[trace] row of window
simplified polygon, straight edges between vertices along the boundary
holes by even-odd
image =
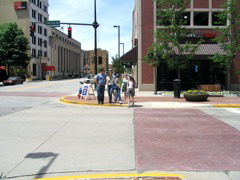
[[[65,38],[60,36],[61,35],[55,34],[53,31],[53,36],[57,35],[56,36],[56,37],[65,42],[77,48],[80,48],[80,46],[72,42]]]
[[[38,42],[37,40],[38,46],[42,47],[42,44],[46,49],[47,47],[47,41],[45,40],[40,39],[42,38],[38,38]],[[33,36],[32,39],[32,44],[36,45],[36,36]]]
[[[226,26],[227,24],[227,20],[223,23],[224,22],[220,22],[220,20],[218,17],[219,12],[211,12],[213,13],[207,12],[186,12],[181,15],[183,16],[179,18],[179,21],[182,20],[184,25],[187,26],[193,25],[194,26]],[[165,26],[170,25],[170,23],[164,15],[159,17],[158,16],[157,20],[160,20],[159,25]],[[193,24],[191,24],[191,19],[193,19]],[[211,20],[211,21],[208,20],[212,19]]]
[[[39,13],[36,12],[36,10],[32,9],[32,18],[33,18],[39,21],[40,22],[46,22],[48,20],[47,17],[43,17],[43,15]],[[35,16],[38,15],[37,17]]]
[[[38,0],[31,0],[29,1],[36,5],[40,8],[44,10],[46,12],[48,12],[48,6],[42,3],[42,1]]]
[[[36,49],[32,48],[32,57],[42,56],[47,57],[48,55],[47,51],[44,51],[44,53],[42,53],[42,50],[38,50],[38,53],[35,52],[37,52]]]

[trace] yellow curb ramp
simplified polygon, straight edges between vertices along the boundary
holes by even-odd
[[[137,174],[139,173],[119,174],[85,174],[73,176],[62,176],[58,177],[46,178],[34,179],[37,180],[70,180],[87,179],[95,179],[102,178],[100,179],[107,178],[134,178],[141,177],[141,178],[145,177],[149,178],[153,177],[165,177],[163,178],[171,177],[180,178],[183,180],[185,180],[183,175],[175,174],[170,174],[158,172],[152,172],[154,173],[146,172],[148,173],[143,173]]]
[[[72,104],[86,106],[98,106],[100,107],[105,106],[120,107],[127,107],[127,104],[102,104],[104,105],[95,103],[87,102],[80,102],[72,100],[67,100],[66,97],[62,97],[61,99],[60,97],[60,101],[61,101],[67,104]]]
[[[240,104],[213,104],[213,107],[220,108],[240,108]]]

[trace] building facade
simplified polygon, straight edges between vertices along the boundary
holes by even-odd
[[[187,7],[185,15],[188,21],[185,27],[193,30],[192,37],[188,37],[192,42],[197,40],[199,38],[203,38],[206,42],[200,46],[187,71],[183,73],[182,79],[186,86],[183,86],[187,89],[192,87],[196,87],[197,84],[207,84],[220,83],[226,87],[229,80],[226,74],[223,73],[224,69],[219,68],[218,65],[208,58],[215,53],[222,53],[221,49],[218,45],[213,43],[212,39],[219,35],[215,28],[218,27],[224,28],[224,25],[218,25],[216,21],[217,21],[215,14],[224,9],[219,6],[225,2],[225,0],[192,0],[189,6]],[[159,28],[164,28],[164,26],[156,26],[157,16],[157,10],[156,1],[152,0],[135,0],[135,6],[133,14],[133,47],[137,47],[138,58],[137,61],[137,72],[138,86],[140,90],[155,90],[155,83],[157,83],[158,90],[172,90],[172,81],[177,78],[176,72],[170,70],[163,66],[159,66],[156,73],[154,68],[145,63],[144,60],[148,52],[149,47],[154,43],[154,33]],[[231,85],[232,89],[240,90],[240,75],[234,74],[231,79]],[[233,68],[233,72],[240,69],[240,53],[238,52],[234,61]]]
[[[44,78],[44,72],[41,73],[41,66],[40,64],[44,65],[48,63],[49,59],[48,46],[49,42],[48,37],[48,27],[43,23],[49,19],[48,9],[49,3],[48,5],[48,0],[32,0],[28,1],[6,0],[2,0],[0,3],[1,10],[0,13],[0,24],[7,23],[11,23],[9,22],[16,23],[21,28],[26,38],[28,39],[30,48],[29,55],[31,56],[31,60],[29,66],[29,70],[31,73],[31,78],[36,79]],[[34,25],[35,31],[32,37],[30,35],[30,26]]]
[[[71,38],[67,38],[69,37],[64,33],[57,29],[53,27],[49,27],[49,43],[50,61],[45,65],[50,67],[49,69],[45,68],[48,74],[55,79],[58,79],[70,77],[80,77],[82,76],[83,68],[83,50],[81,50],[81,43]]]
[[[94,66],[95,68],[94,57],[94,50],[85,51],[84,54],[85,54],[84,58],[85,68],[85,73],[90,73],[92,75],[98,74],[100,68],[105,68],[105,70],[108,70],[109,68],[108,64],[109,62],[109,54],[107,50],[103,50],[99,48],[97,50],[97,70],[98,72],[95,72]]]

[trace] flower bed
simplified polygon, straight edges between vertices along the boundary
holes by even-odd
[[[209,94],[206,92],[202,90],[188,90],[188,91],[184,93],[184,97],[186,100],[187,101],[206,101],[208,98]]]

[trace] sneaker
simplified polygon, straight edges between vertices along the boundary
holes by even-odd
[[[119,104],[122,104],[122,101],[120,101]]]

